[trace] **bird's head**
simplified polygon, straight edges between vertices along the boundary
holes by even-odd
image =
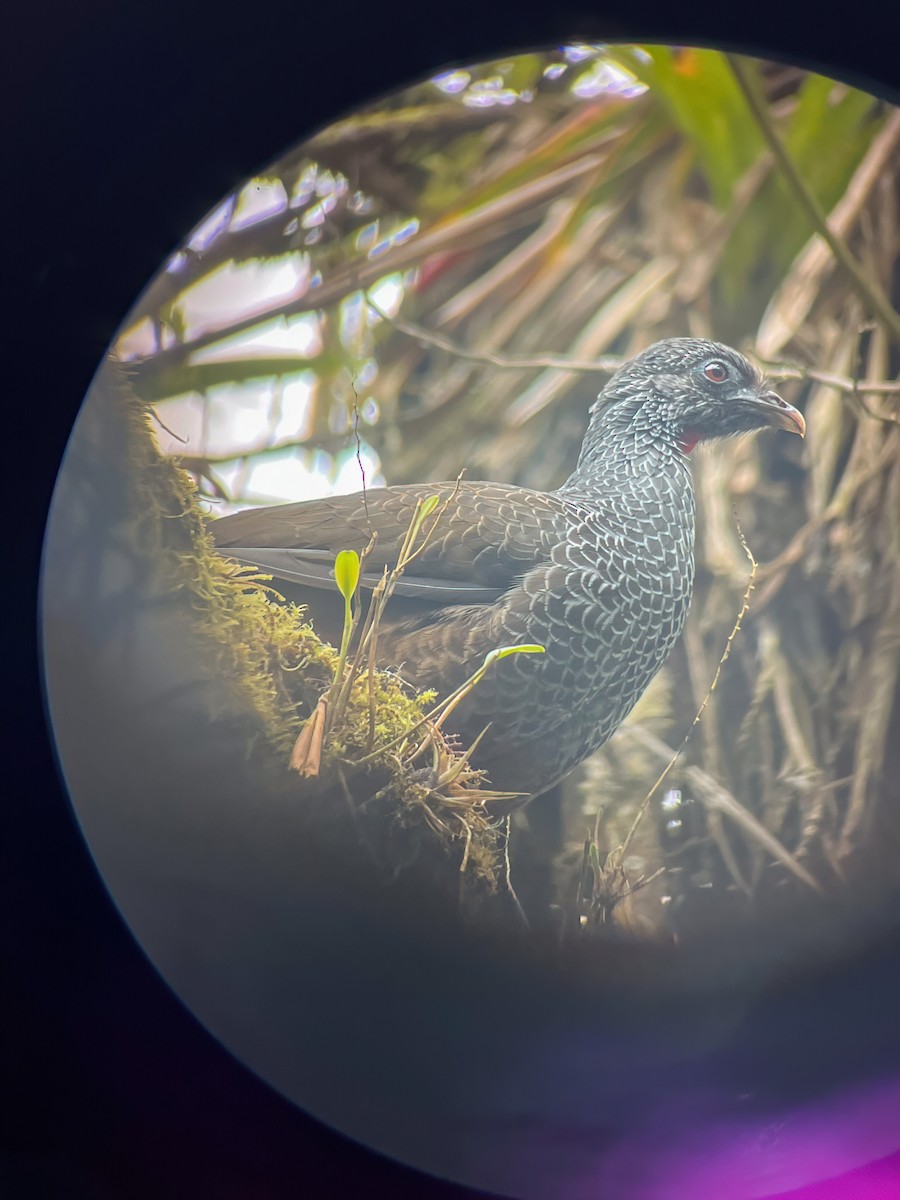
[[[701,339],[675,338],[656,342],[620,368],[603,389],[592,411],[604,421],[646,437],[661,438],[688,452],[699,442],[749,432],[770,426],[805,435],[806,424],[801,413],[770,389],[760,371],[736,350],[720,343]]]

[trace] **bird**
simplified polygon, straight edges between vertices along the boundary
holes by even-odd
[[[444,728],[468,748],[482,735],[469,759],[491,787],[525,802],[550,789],[613,734],[666,661],[685,625],[694,583],[695,503],[689,457],[697,444],[774,427],[806,436],[804,416],[769,387],[761,371],[737,350],[712,340],[677,337],[655,342],[617,369],[593,403],[578,459],[569,478],[554,491],[468,480],[370,488],[362,493],[242,510],[209,523],[215,546],[225,556],[272,574],[286,598],[307,604],[314,629],[339,634],[344,604],[334,584],[334,558],[342,549],[360,552],[378,535],[359,581],[366,594],[393,564],[419,504],[436,495],[446,507],[425,550],[406,567],[384,612],[376,660],[415,687],[447,696],[472,676],[493,649],[528,644],[543,646],[543,652],[502,657],[451,713]]]

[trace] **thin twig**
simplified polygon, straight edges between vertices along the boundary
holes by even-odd
[[[813,537],[831,522],[844,516],[857,492],[872,479],[878,476],[895,455],[895,447],[887,440],[880,453],[849,480],[841,482],[836,495],[822,512],[808,520],[797,532],[782,552],[760,568],[759,580],[763,585],[756,596],[755,607],[757,612],[767,607],[784,582],[788,571],[802,560]]]
[[[464,820],[462,816],[456,814],[464,829],[466,840],[464,851],[459,870],[460,875],[464,874],[468,863],[472,840],[472,829],[469,823]]]
[[[527,931],[530,931],[530,924],[513,886],[511,878],[511,864],[509,850],[511,827],[511,816],[507,815],[504,821],[503,855],[504,861],[504,882],[508,893],[514,903],[516,909]]]
[[[526,356],[507,355],[495,352],[470,350],[453,339],[409,320],[388,314],[367,295],[366,304],[380,317],[397,330],[423,343],[445,351],[463,360],[510,370],[537,369],[555,369],[588,374],[612,374],[628,360],[619,355],[604,355],[592,360],[583,360],[549,352]],[[812,368],[783,364],[763,364],[771,381],[813,381],[855,396],[866,394],[900,395],[900,380],[861,381]],[[885,414],[878,419],[893,420],[899,419]]]
[[[758,565],[747,543],[735,511],[735,519],[738,535],[743,549],[751,564],[751,570],[740,608],[719,661],[712,681],[681,743],[651,787],[642,803],[622,844],[618,849],[618,861],[622,861],[648,808],[650,801],[673,768],[686,747],[702,717],[718,684],[724,666],[730,656],[735,639],[740,631],[743,620],[749,610],[750,597],[754,587]]]
[[[359,403],[359,396],[356,385],[356,376],[351,377],[351,386],[354,396],[353,410],[354,416],[353,430],[356,444],[356,457],[361,476],[363,501],[367,523],[371,535],[372,531],[368,505],[368,499],[367,478],[361,455],[361,439],[359,431],[360,414]]]
[[[154,405],[146,403],[143,406],[146,412],[148,412],[153,420],[172,438],[182,444],[187,444],[188,439],[178,434],[167,425],[159,415]]]
[[[533,356],[510,356],[494,352],[469,350],[453,340],[417,324],[395,316],[390,316],[367,295],[366,303],[377,315],[401,332],[424,343],[446,351],[461,359],[505,369],[536,369],[552,368],[587,373],[612,373],[626,361],[621,356],[607,355],[593,361],[583,361],[552,353]]]
[[[684,772],[685,778],[705,807],[717,810],[741,827],[748,836],[754,840],[809,888],[821,894],[823,889],[815,878],[779,840],[720,783],[698,766],[688,766]],[[640,724],[625,724],[615,733],[614,738],[629,737],[638,742],[659,759],[668,761],[672,759],[672,749]]]
[[[772,381],[798,381],[809,380],[832,388],[838,391],[854,395],[867,394],[900,395],[900,380],[883,380],[879,381],[857,380],[851,378],[812,368],[764,364],[767,374]],[[897,420],[897,417],[885,417],[889,420]]]

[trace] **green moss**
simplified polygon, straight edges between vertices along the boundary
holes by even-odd
[[[435,698],[433,690],[413,696],[395,675],[379,670],[374,673],[374,734],[368,670],[362,671],[355,682],[342,718],[323,746],[321,765],[315,780],[304,779],[289,768],[290,754],[302,727],[333,680],[339,657],[337,650],[317,636],[300,608],[283,602],[265,574],[240,566],[216,552],[193,478],[157,450],[149,409],[128,393],[128,459],[132,468],[130,532],[135,544],[172,592],[185,592],[197,616],[197,630],[211,654],[213,669],[229,682],[229,697],[238,696],[256,728],[247,745],[269,778],[312,797],[343,791],[354,802],[364,793],[357,816],[377,826],[378,840],[415,837],[417,857],[423,849],[453,862],[465,861],[467,878],[492,891],[499,873],[498,836],[475,787],[439,789],[423,782],[422,759],[411,765],[401,758],[398,740],[419,725]],[[421,727],[409,740],[413,747],[424,733]]]

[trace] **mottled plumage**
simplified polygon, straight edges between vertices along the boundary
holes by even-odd
[[[379,643],[379,663],[394,668],[415,687],[437,687],[444,696],[462,683],[494,648],[525,642],[543,644],[544,655],[515,655],[500,662],[455,713],[449,727],[468,744],[490,723],[473,761],[488,772],[491,787],[533,795],[544,791],[609,737],[662,666],[684,626],[693,586],[694,500],[688,456],[696,442],[773,426],[804,433],[803,416],[769,390],[756,369],[735,350],[707,340],[671,339],[651,346],[613,375],[595,403],[576,469],[558,491],[546,493],[504,484],[462,481],[427,550],[408,567],[388,608]],[[315,627],[332,636],[339,630],[342,602],[333,583],[333,556],[342,549],[363,550],[373,529],[379,536],[363,582],[371,589],[385,565],[393,565],[419,498],[451,495],[455,483],[376,488],[362,494],[245,511],[212,523],[213,535],[223,553],[271,572],[293,597],[310,606]]]

